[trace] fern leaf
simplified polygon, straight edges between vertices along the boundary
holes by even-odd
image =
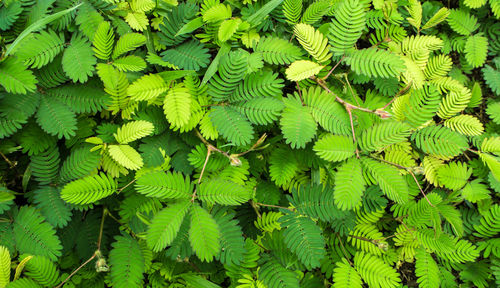
[[[167,119],[173,127],[182,127],[188,123],[191,116],[191,105],[192,101],[191,96],[188,89],[181,84],[168,90],[167,95],[165,96],[163,108]]]
[[[241,80],[243,80],[248,69],[248,54],[241,50],[230,52],[230,53],[221,59],[221,62],[218,69],[218,73],[211,78],[209,82],[208,95],[217,101],[222,101],[230,97],[238,86]]]
[[[0,246],[0,287],[6,287],[9,282],[10,282],[11,266],[11,260],[9,250],[4,246]]]
[[[168,88],[167,84],[164,81],[162,77],[157,74],[149,74],[145,75],[134,82],[129,86],[126,93],[130,96],[132,100],[136,101],[153,100],[167,90]]]
[[[144,164],[143,160],[141,156],[135,149],[130,146],[126,144],[122,144],[118,145],[109,145],[108,148],[109,155],[119,164],[128,169],[137,170],[141,168]]]
[[[302,16],[301,21],[302,23],[311,24],[311,25],[316,23],[321,20],[323,16],[327,14],[330,10],[332,6],[331,2],[327,0],[319,0],[312,3],[307,7]]]
[[[320,266],[320,262],[326,254],[325,246],[326,244],[320,229],[309,217],[293,213],[290,213],[280,217],[281,227],[286,228],[284,231],[284,241],[289,249],[298,256],[299,260],[309,269],[315,268]]]
[[[76,123],[77,125],[75,114],[68,106],[57,100],[51,97],[42,96],[41,99],[39,108],[36,116],[37,122],[41,127],[44,131],[51,135],[55,135],[59,138],[66,137],[64,138],[69,138],[75,135],[75,131],[77,128]]]
[[[383,122],[371,127],[363,132],[359,141],[360,147],[363,151],[376,151],[381,150],[387,146],[399,143],[405,141],[410,134],[410,128],[407,124],[399,122]]]
[[[119,71],[129,71],[136,72],[141,71],[145,69],[147,65],[146,63],[141,57],[133,55],[128,55],[117,59],[113,61],[112,65],[116,67]]]
[[[405,69],[405,65],[403,60],[398,55],[385,50],[378,50],[374,48],[358,50],[351,51],[346,59],[346,63],[351,66],[352,70],[359,74],[362,74],[371,77],[389,78],[399,76]]]
[[[75,82],[79,81],[79,82],[83,83],[87,82],[89,76],[92,76],[95,69],[95,65],[97,61],[93,54],[90,44],[84,37],[80,36],[74,36],[71,40],[69,47],[65,49],[62,60],[63,69],[67,76]]]
[[[107,197],[116,192],[117,186],[116,180],[109,176],[101,172],[100,174],[92,176],[88,176],[81,179],[76,180],[69,183],[64,186],[61,192],[61,198],[65,201],[72,204],[88,204],[96,202],[101,199]]]
[[[439,183],[449,189],[454,190],[458,190],[462,188],[466,184],[472,173],[472,170],[467,168],[466,164],[459,162],[452,162],[448,164],[443,166],[442,166],[437,170],[438,180]]]
[[[40,184],[49,184],[55,182],[56,177],[59,169],[60,161],[60,156],[58,147],[54,145],[55,146],[51,146],[45,151],[36,155],[34,155],[30,158],[31,162],[30,164],[31,166],[32,174],[35,178]]]
[[[140,47],[146,43],[146,38],[144,35],[137,33],[127,33],[119,38],[113,51],[112,56],[113,59],[116,59],[126,53],[134,50],[139,47]]]
[[[97,72],[99,76],[103,82],[104,86],[104,91],[110,95],[112,99],[109,109],[116,112],[127,107],[129,102],[129,98],[127,93],[127,89],[129,85],[128,79],[126,78],[126,74],[112,67],[111,65],[99,63],[97,66]]]
[[[22,14],[23,10],[23,3],[19,2],[10,2],[10,4],[8,5],[4,5],[0,11],[0,30],[9,30],[12,26],[19,18]]]
[[[210,118],[212,122],[218,131],[223,136],[228,140],[236,145],[246,145],[250,143],[254,137],[253,133],[253,129],[250,123],[246,120],[244,116],[234,109],[232,108],[222,106],[212,107],[210,114]]]
[[[497,123],[495,124],[500,124],[500,102],[489,102],[487,106],[486,113],[489,115],[493,122]],[[499,75],[500,77],[500,74]]]
[[[127,144],[134,141],[150,135],[152,134],[154,129],[154,125],[150,122],[143,120],[139,120],[137,121],[132,121],[125,124],[121,127],[117,129],[117,132],[113,134],[117,142],[121,144]]]
[[[225,20],[220,24],[218,32],[217,37],[221,42],[225,42],[231,39],[236,32],[241,23],[242,23],[241,19],[237,18],[232,18],[234,19],[227,19]]]
[[[58,284],[59,280],[59,272],[55,263],[48,258],[43,256],[33,256],[30,260],[26,262],[24,274],[32,279],[36,280],[37,282],[45,287],[52,287]]]
[[[328,186],[318,185],[301,185],[296,189],[292,187],[292,199],[289,198],[291,205],[296,208],[298,213],[302,215],[306,215],[314,219],[320,219],[327,222],[331,222],[338,218],[338,209],[333,209],[334,193],[332,188]]]
[[[490,169],[493,176],[497,181],[500,181],[500,158],[492,156],[492,155],[485,153],[479,153],[479,155],[481,159],[488,167]]]
[[[355,44],[361,36],[366,24],[366,14],[362,3],[357,0],[345,0],[334,10],[335,14],[335,18],[330,25],[328,38],[330,39],[330,44],[335,55],[340,55],[345,54],[348,50],[352,49]]]
[[[482,69],[483,75],[483,77],[486,83],[490,88],[496,95],[500,95],[500,79],[500,70],[496,70],[490,66],[488,65],[484,65],[486,66]]]
[[[474,225],[475,232],[473,234],[478,237],[486,238],[489,237],[493,237],[500,232],[500,217],[499,219],[500,211],[500,205],[496,204],[492,206],[484,213],[482,218],[480,219],[480,223]]]
[[[411,17],[407,17],[407,21],[418,30],[419,30],[421,25],[422,19],[422,6],[420,2],[416,0],[413,0],[409,1],[409,5],[406,7]]]
[[[330,47],[327,39],[319,30],[315,30],[313,26],[306,24],[301,23],[295,25],[294,30],[294,34],[296,35],[297,39],[302,46],[314,59],[320,63],[326,62],[330,59],[332,55],[329,51],[330,51]]]
[[[284,0],[282,8],[283,10],[283,14],[289,23],[294,24],[298,23],[300,19],[302,12],[303,1],[301,0]]]
[[[143,274],[145,271],[145,261],[139,244],[136,240],[129,236],[117,236],[114,243],[112,244],[112,248],[109,254],[110,271],[110,279],[113,287],[135,287],[140,286],[143,278]]]
[[[288,41],[284,39],[273,37],[268,37],[260,39],[260,40],[255,48],[255,52],[259,52],[262,56],[264,61],[270,64],[289,64],[301,58],[303,54],[302,50]]]
[[[364,281],[371,287],[376,288],[381,288],[398,287],[401,281],[398,273],[381,259],[373,255],[362,252],[357,252],[354,258],[354,266],[357,271],[361,276]]]
[[[365,190],[365,183],[362,172],[362,168],[359,159],[351,158],[338,168],[338,170],[335,176],[335,191],[334,195],[335,199],[335,205],[342,210],[353,210],[361,201],[363,193]]]
[[[262,281],[268,288],[300,288],[299,282],[295,273],[284,267],[276,260],[269,256],[262,259],[264,260],[258,271],[258,279]]]
[[[211,204],[234,205],[238,205],[245,202],[249,200],[251,196],[250,191],[244,187],[233,182],[218,178],[203,182],[199,187],[198,198],[203,201]]]
[[[165,173],[162,171],[157,171],[145,174],[138,178],[135,187],[137,192],[145,195],[149,197],[153,197],[165,199],[180,199],[184,198],[186,199],[190,197],[194,187],[187,177],[185,178],[179,173],[173,173],[169,172]]]
[[[452,131],[452,130],[443,126],[430,126],[417,131],[410,137],[416,143],[417,147],[421,149],[426,153],[440,157],[454,157],[460,154],[468,148],[467,138],[464,136]]]
[[[445,126],[464,135],[469,136],[476,136],[481,135],[484,131],[483,125],[480,120],[475,117],[471,115],[467,115],[459,115],[448,119],[442,124]]]
[[[209,50],[201,43],[194,41],[189,41],[191,42],[186,42],[174,48],[165,51],[161,53],[163,62],[164,60],[182,69],[199,71],[199,70],[208,66],[210,57]]]
[[[142,31],[147,29],[149,24],[149,20],[144,12],[129,12],[125,17],[124,19],[130,26],[133,30]]]
[[[221,235],[218,224],[210,214],[203,208],[197,204],[194,204],[191,210],[190,217],[191,215],[191,225],[189,231],[189,240],[194,251],[200,260],[209,262],[220,252],[220,241]]]
[[[33,38],[27,38],[24,42],[22,48],[17,51],[16,55],[20,61],[33,68],[40,68],[44,66],[53,61],[56,56],[61,53],[64,47],[64,39],[62,35],[59,35],[50,29],[49,32],[42,31]]]
[[[62,246],[54,228],[49,224],[45,222],[45,218],[34,208],[26,206],[22,206],[19,210],[14,222],[13,230],[16,241],[17,250],[21,253],[28,253],[34,255],[46,256],[55,262],[61,255]]]
[[[465,36],[469,35],[476,30],[480,26],[477,22],[477,18],[464,10],[451,9],[448,18],[448,23],[453,30],[458,33]]]
[[[485,37],[478,34],[468,37],[467,41],[465,45],[465,57],[468,63],[474,68],[481,67],[485,63],[488,51],[488,39]]]
[[[103,21],[98,27],[95,33],[93,40],[93,44],[94,48],[93,47],[94,54],[98,59],[107,60],[110,58],[113,49],[114,39],[114,32],[109,22]]]
[[[412,90],[410,94],[408,103],[404,104],[402,113],[406,119],[407,122],[413,127],[417,128],[424,124],[433,118],[436,114],[439,108],[441,96],[437,90],[433,85],[424,85],[422,89],[418,89]]]
[[[292,63],[285,71],[287,79],[293,81],[300,81],[309,78],[318,74],[324,67],[324,66],[308,60],[299,60]]]
[[[149,248],[156,252],[159,252],[166,248],[176,237],[185,216],[190,209],[192,205],[191,201],[180,201],[172,204],[155,214],[154,218],[152,220],[146,235],[146,241]]]
[[[355,152],[356,148],[351,137],[340,135],[334,135],[330,134],[323,137],[315,143],[313,149],[319,157],[328,161],[337,162],[342,161],[353,156]]]
[[[286,108],[282,112],[280,123],[281,129],[287,144],[290,144],[292,148],[304,148],[307,143],[311,141],[316,134],[317,125],[307,107],[302,106],[300,102],[292,98],[287,98],[285,104]]]
[[[430,254],[423,249],[417,249],[416,256],[415,273],[418,278],[417,282],[419,283],[419,287],[425,288],[438,287],[440,282],[439,270],[437,265],[431,254]]]
[[[262,98],[258,97],[247,101],[242,101],[237,103],[233,103],[229,106],[233,107],[248,118],[248,120],[254,124],[263,125],[272,123],[277,120],[281,113],[284,107],[283,103],[279,100],[269,97]]]
[[[0,62],[0,85],[8,92],[13,93],[24,94],[35,91],[36,87],[37,79],[30,70],[27,70],[25,66],[15,58],[11,57],[7,57],[4,61]]]
[[[384,193],[390,199],[398,203],[403,204],[407,202],[409,197],[409,193],[407,183],[405,179],[400,174],[398,169],[394,167],[384,163],[379,162],[375,160],[367,158],[363,158],[362,161],[363,164],[368,170],[371,175],[376,181]]]
[[[282,89],[284,86],[283,79],[278,78],[278,74],[271,71],[258,71],[260,72],[251,73],[245,76],[244,81],[239,84],[234,93],[231,97],[231,101],[246,100],[254,99],[259,98],[274,98],[278,97],[282,95]]]
[[[216,212],[214,208],[212,214],[221,232],[221,237],[220,241],[221,245],[221,252],[216,258],[226,265],[240,265],[246,251],[245,246],[245,239],[243,236],[242,231],[237,220],[234,219],[235,213],[229,210],[223,209],[218,209]]]
[[[358,273],[349,263],[345,258],[342,258],[342,261],[337,262],[334,270],[333,277],[333,288],[359,288],[363,287],[361,277]]]
[[[304,101],[304,104],[310,108],[313,117],[318,124],[326,130],[334,134],[347,135],[351,135],[351,128],[348,114],[342,104],[338,103],[333,96],[326,92],[319,86],[314,86],[306,90],[305,88],[302,92],[302,96]]]
[[[295,157],[289,157],[294,152],[289,148],[276,148],[272,153],[270,157],[270,164],[269,171],[271,178],[278,186],[282,186],[288,183],[295,175],[299,170],[299,164]]]
[[[433,27],[444,21],[449,16],[450,12],[447,7],[442,7],[430,18],[422,28],[422,30],[428,29]]]
[[[40,209],[41,214],[45,217],[48,223],[57,228],[61,228],[66,226],[71,219],[72,214],[71,209],[60,197],[60,189],[50,186],[44,186],[35,190],[34,193],[33,201],[37,208]]]
[[[452,60],[449,55],[440,54],[440,55],[430,58],[425,69],[424,73],[427,79],[433,79],[441,77],[445,77],[451,69],[452,67]]]

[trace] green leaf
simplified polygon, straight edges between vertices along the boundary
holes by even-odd
[[[335,176],[335,191],[334,195],[335,201],[335,205],[342,210],[352,210],[361,202],[363,193],[365,190],[365,181],[363,177],[361,164],[359,160],[355,158],[351,158],[340,166]]]
[[[75,82],[79,81],[79,82],[83,83],[87,82],[89,76],[92,76],[95,69],[95,65],[97,61],[92,50],[89,42],[82,36],[74,36],[71,40],[69,47],[66,48],[63,55],[62,62],[63,69],[67,76]]]
[[[425,288],[438,287],[440,282],[439,269],[436,263],[431,254],[427,252],[423,249],[417,249],[416,254],[415,274],[416,274],[418,278],[417,282],[419,283],[419,287]]]
[[[6,247],[2,246],[0,246],[0,285],[1,287],[5,287],[10,281],[11,264],[11,260],[9,251]]]
[[[299,60],[292,63],[285,71],[287,79],[293,81],[300,81],[309,78],[318,74],[324,67],[324,66],[308,60]]]
[[[362,161],[363,165],[367,168],[369,172],[378,184],[386,196],[390,199],[398,203],[403,204],[407,202],[409,197],[409,193],[407,183],[397,168],[384,163],[379,162],[375,160],[368,158],[363,158]]]
[[[135,149],[128,145],[124,144],[118,145],[109,145],[108,150],[111,157],[119,164],[128,169],[134,170],[138,170],[144,165],[143,160],[141,156]]]
[[[181,201],[171,204],[156,214],[150,224],[146,237],[146,241],[149,248],[156,252],[159,252],[166,248],[176,237],[186,213],[189,211],[192,205],[191,201],[185,200],[186,201]]]
[[[301,105],[300,101],[288,97],[285,101],[286,108],[283,111],[281,117],[280,124],[282,132],[287,144],[290,144],[292,148],[304,148],[313,138],[316,134],[317,125],[308,108]]]
[[[128,88],[127,93],[131,98],[132,100],[137,101],[152,100],[154,99],[166,91],[167,91],[168,87],[163,78],[156,74],[149,74],[143,76],[131,84]]]
[[[191,210],[190,217],[191,215],[191,225],[189,231],[189,240],[194,251],[200,260],[210,262],[220,251],[220,242],[221,234],[218,225],[211,215],[203,208],[196,204],[194,204]]]
[[[140,286],[144,277],[143,273],[145,272],[145,258],[142,253],[141,248],[137,240],[136,240],[130,236],[118,236],[114,239],[117,240],[112,244],[112,248],[109,254],[110,272],[111,283],[115,287],[135,287]]]
[[[163,103],[163,109],[167,120],[175,127],[182,127],[188,124],[191,117],[192,100],[189,89],[180,84],[168,90]]]
[[[465,45],[465,57],[468,63],[474,68],[481,67],[485,63],[488,51],[488,39],[485,37],[478,34],[469,37]]]
[[[371,287],[378,288],[383,288],[398,287],[401,281],[398,274],[395,269],[390,266],[381,259],[373,255],[362,252],[357,252],[354,257],[354,266],[365,282]]]
[[[252,126],[244,116],[233,108],[222,106],[217,106],[212,108],[210,114],[210,118],[212,122],[221,135],[231,142],[237,145],[246,145],[250,143],[254,138]]]
[[[156,171],[154,172],[147,173],[138,178],[135,187],[138,193],[144,194],[149,197],[155,197],[165,199],[179,199],[191,197],[194,187],[194,185],[190,182],[188,177],[184,177],[179,173]]]
[[[64,137],[69,138],[76,135],[77,125],[76,115],[71,109],[70,107],[63,103],[52,97],[42,96],[36,117],[37,122],[44,131],[51,135],[54,135],[60,138]]]
[[[143,120],[139,120],[137,121],[132,121],[125,124],[121,127],[117,129],[117,132],[113,134],[117,142],[121,144],[127,144],[152,134],[154,130],[154,125],[150,122]]]
[[[251,195],[251,191],[244,187],[233,182],[218,178],[217,178],[202,182],[199,186],[199,190],[197,194],[198,198],[202,201],[212,204],[233,205],[238,205],[242,203],[246,202],[250,199]]]
[[[0,84],[7,92],[14,93],[24,94],[35,91],[36,87],[37,80],[31,71],[26,69],[24,65],[15,58],[9,57],[0,63]]]
[[[353,142],[352,137],[340,135],[336,135],[328,134],[316,142],[313,149],[319,157],[328,161],[337,162],[342,161],[353,156],[354,156],[356,148]]]
[[[84,178],[72,181],[64,186],[61,192],[61,198],[65,201],[72,204],[88,204],[96,202],[99,200],[109,196],[116,192],[117,188],[117,183],[111,176],[101,173],[96,175],[84,177]]]

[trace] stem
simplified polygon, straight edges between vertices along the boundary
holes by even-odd
[[[360,105],[357,98],[354,94],[354,92],[351,85],[350,86],[350,82],[349,82],[347,74],[344,74],[344,77],[347,84],[350,90],[352,97],[355,101],[357,105],[357,106],[361,106]]]
[[[342,251],[346,259],[352,267],[353,264],[349,259],[348,255],[341,238],[340,239],[340,235],[337,233],[336,232],[337,238],[338,238],[341,245]]]
[[[120,193],[129,186],[134,183],[137,179],[134,179],[131,181],[123,187],[118,190],[117,193],[118,194]]]
[[[386,163],[397,167],[401,169],[405,169],[408,173],[410,173],[418,187],[421,193],[426,200],[429,204],[430,206],[435,207],[428,198],[424,192],[414,173],[411,169],[411,167],[407,167],[388,161],[384,159],[374,157],[370,156],[372,158]]]
[[[13,168],[17,165],[11,161],[1,152],[0,153],[0,154],[5,161],[9,164],[10,168]]]
[[[249,202],[252,207],[256,213],[259,219],[260,218],[262,217],[258,209],[258,207],[253,200],[249,200]]]
[[[293,209],[286,207],[276,205],[266,204],[255,202],[254,202],[256,205],[266,207],[270,207],[274,208],[285,209],[290,211],[294,211]]]
[[[320,79],[324,81],[325,80],[326,80],[337,67],[344,59],[347,56],[343,55],[341,58],[336,64],[328,73],[325,77],[324,77]]]
[[[349,116],[351,128],[353,139],[354,145],[356,148],[356,150],[355,150],[357,158],[359,158],[359,152],[357,148],[356,142],[356,138],[355,134],[353,121],[351,108],[346,108],[347,111]]]
[[[411,81],[407,86],[403,87],[393,98],[390,102],[388,102],[385,106],[380,109],[384,110],[385,109],[391,104],[395,101],[395,99],[407,92],[411,86]]]
[[[197,183],[198,184],[200,184],[205,170],[207,164],[213,148],[213,146],[209,144],[209,145],[207,148],[207,155],[203,166],[199,177]],[[195,188],[193,193],[192,196],[191,202],[194,202],[197,193],[197,189]]]
[[[303,106],[305,106],[302,96],[301,90],[299,84],[297,80],[296,83],[296,84],[300,100]]]
[[[104,225],[104,221],[107,214],[107,209],[105,208],[104,207],[100,227],[97,245],[97,249],[90,258],[83,263],[77,268],[57,286],[54,288],[59,288],[63,286],[66,282],[80,270],[90,262],[99,254],[100,254],[100,250],[103,232]]]

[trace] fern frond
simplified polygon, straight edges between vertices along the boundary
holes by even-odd
[[[162,251],[164,249],[176,238],[186,213],[190,210],[192,205],[191,201],[184,200],[186,201],[181,201],[171,204],[156,214],[152,220],[146,235],[146,241],[149,248],[156,252]]]
[[[50,186],[44,186],[35,190],[34,193],[33,201],[37,208],[40,209],[41,214],[46,218],[47,222],[57,228],[61,228],[66,226],[71,219],[72,214],[71,209],[60,197],[60,189]]]
[[[439,167],[437,171],[438,181],[439,184],[449,189],[454,190],[459,190],[465,185],[472,174],[472,170],[468,169],[467,165],[461,162],[453,162]]]
[[[149,136],[153,132],[154,128],[153,124],[150,122],[142,120],[132,121],[125,124],[118,128],[116,133],[113,134],[117,142],[121,144],[127,144],[134,141],[144,137]]]
[[[132,83],[127,89],[127,93],[131,98],[132,100],[137,101],[152,100],[154,99],[166,91],[167,91],[168,87],[162,77],[157,74],[149,74],[143,76],[137,80]]]
[[[377,257],[367,253],[361,252],[357,252],[354,257],[354,267],[361,276],[364,281],[371,287],[377,288],[381,288],[398,287],[401,281],[398,273],[381,259]]]
[[[190,197],[194,187],[187,177],[183,177],[181,173],[173,173],[169,172],[165,173],[162,171],[156,171],[145,174],[138,178],[135,187],[137,192],[145,195],[149,197],[153,197],[165,199],[180,199],[184,198],[186,199]]]
[[[43,96],[41,99],[39,108],[36,116],[37,122],[45,132],[51,135],[55,135],[59,138],[66,137],[64,138],[69,138],[75,135],[76,125],[77,123],[75,114],[69,106],[51,97]]]
[[[30,70],[27,70],[25,66],[15,58],[11,57],[7,57],[4,61],[0,62],[0,84],[7,92],[11,93],[24,94],[35,91],[36,87],[37,79]]]
[[[320,63],[326,62],[333,56],[330,52],[330,47],[328,44],[328,40],[319,30],[315,30],[313,26],[306,24],[301,23],[295,25],[294,29],[294,33],[298,41],[302,46],[314,59]]]
[[[326,254],[325,246],[326,244],[320,229],[310,218],[294,213],[289,213],[282,216],[280,220],[282,228],[286,228],[284,231],[284,241],[289,249],[298,256],[299,260],[309,269],[315,268],[320,266],[320,262]],[[301,239],[298,242],[297,239]]]
[[[366,14],[362,3],[357,0],[345,0],[334,9],[335,17],[330,24],[328,37],[330,40],[330,44],[335,55],[340,55],[344,54],[351,49],[361,36],[366,24]]]
[[[271,212],[266,212],[262,213],[261,217],[256,219],[253,224],[257,227],[256,228],[264,232],[268,232],[270,233],[275,230],[279,230],[281,229],[281,225],[279,221],[279,219],[284,215],[280,212],[276,212],[270,211]]]
[[[430,126],[414,132],[411,137],[412,141],[415,141],[416,145],[426,153],[436,156],[445,158],[450,157],[454,157],[460,154],[468,148],[468,143],[466,137],[457,133],[446,127],[442,126]]]
[[[254,124],[263,125],[267,124],[272,123],[280,116],[284,106],[282,102],[274,98],[268,97],[263,98],[259,97],[253,99],[236,103],[233,103],[229,106],[233,107],[248,118],[248,120]]]
[[[256,52],[262,55],[264,61],[270,64],[289,64],[301,58],[303,54],[302,50],[288,41],[287,40],[275,37],[265,37],[260,40],[255,48],[255,52]]]
[[[51,261],[56,261],[61,255],[62,246],[54,228],[46,222],[44,217],[33,207],[24,206],[20,208],[13,225],[14,236],[16,240],[16,247],[19,253],[28,253],[34,255],[47,256]]]
[[[189,238],[192,248],[200,260],[210,262],[220,251],[220,245],[221,233],[219,229],[219,226],[212,216],[203,208],[197,204],[194,204],[191,210],[190,217],[191,215],[191,223],[189,231]]]
[[[11,259],[10,254],[8,248],[4,246],[0,246],[0,286],[5,288],[10,281],[11,267]]]
[[[296,274],[284,267],[274,258],[268,256],[263,259],[263,263],[260,267],[258,271],[258,279],[262,281],[268,288],[300,288],[299,281]]]
[[[241,50],[231,52],[221,59],[218,70],[218,73],[211,78],[208,84],[208,95],[217,101],[223,101],[230,97],[244,78],[248,69],[248,55],[242,50]]]
[[[202,43],[194,41],[190,41],[182,44],[174,48],[165,51],[161,53],[163,62],[164,60],[182,69],[189,70],[193,70],[197,71],[208,66],[210,57],[209,51]]]
[[[143,160],[141,156],[135,149],[130,146],[126,144],[121,144],[117,145],[108,145],[108,152],[112,159],[117,163],[128,169],[133,170],[137,170],[141,168],[144,164]]]
[[[116,192],[117,186],[116,180],[109,176],[101,172],[100,174],[92,176],[88,176],[81,179],[75,180],[69,183],[64,186],[61,192],[61,198],[65,201],[72,204],[88,204],[96,202],[101,199],[107,197]]]
[[[166,118],[174,127],[182,127],[188,124],[191,117],[192,98],[189,91],[183,84],[179,84],[169,89],[163,103],[163,107]]]
[[[279,74],[264,70],[246,75],[243,81],[238,86],[231,97],[231,101],[246,100],[250,100],[256,98],[274,98],[278,97],[282,95],[282,89],[284,86],[283,79],[278,78]]]
[[[300,19],[302,12],[303,1],[301,0],[284,0],[282,8],[283,12],[283,14],[286,18],[289,23],[294,24],[298,23]]]
[[[238,205],[242,203],[246,202],[250,199],[251,195],[250,191],[244,187],[233,182],[219,178],[215,178],[204,182],[199,186],[199,190],[197,195],[199,199],[205,202],[213,204],[230,205]]]
[[[251,125],[243,115],[233,108],[221,106],[217,106],[212,108],[210,114],[210,118],[212,122],[219,132],[228,140],[233,143],[237,145],[245,145],[250,143],[254,137],[253,133],[253,129]]]
[[[363,158],[362,161],[363,166],[366,168],[378,184],[384,193],[390,199],[398,203],[403,204],[407,202],[409,197],[409,193],[407,183],[405,179],[400,174],[398,169],[396,168],[369,158]]]
[[[381,150],[387,146],[399,143],[405,141],[410,134],[410,126],[405,123],[397,122],[383,122],[363,131],[360,138],[359,142],[360,148],[364,151],[376,151]]]
[[[342,258],[341,261],[337,262],[333,274],[333,288],[362,288],[362,282],[361,277],[356,270],[349,263],[346,258]]]
[[[274,150],[271,154],[269,162],[270,164],[269,171],[271,178],[278,186],[282,186],[288,183],[296,174],[299,170],[299,164],[295,157],[289,157],[293,153],[291,149],[286,147],[274,149]]]
[[[302,106],[301,102],[292,98],[284,98],[285,108],[282,113],[280,123],[281,129],[287,144],[290,144],[292,148],[304,148],[306,144],[312,140],[316,133],[317,125],[307,107]]]
[[[396,54],[385,50],[379,50],[375,48],[371,48],[367,49],[350,51],[346,59],[346,63],[351,66],[352,70],[359,74],[362,74],[371,77],[389,78],[399,76],[405,69],[404,61]]]
[[[500,95],[500,79],[500,71],[499,69],[495,69],[488,65],[484,65],[486,66],[482,69],[483,77],[485,81],[488,86],[496,95]]]
[[[137,33],[128,33],[126,34],[121,36],[116,43],[115,47],[112,54],[112,59],[116,59],[126,53],[134,50],[139,47],[140,47],[146,43],[146,38],[144,35]]]
[[[50,146],[47,150],[41,153],[34,155],[30,158],[31,162],[30,164],[31,166],[32,174],[35,178],[40,184],[49,184],[55,182],[59,170],[60,160],[60,155],[59,150],[57,146]]]
[[[355,158],[351,158],[339,167],[335,176],[335,191],[334,195],[335,199],[335,205],[342,210],[353,210],[361,201],[363,193],[365,190],[365,181],[363,177],[361,164],[359,160]]]
[[[169,12],[163,13],[163,23],[161,23],[159,27],[160,33],[158,33],[159,39],[160,44],[164,45],[168,47],[177,45],[181,43],[190,36],[190,34],[178,35],[177,34],[185,24],[195,17],[198,12],[198,7],[195,3],[183,2],[178,5],[174,6]],[[215,16],[224,15],[226,11],[215,10]],[[205,21],[209,20],[207,15],[204,12],[203,17]],[[231,10],[228,4],[229,12],[229,18],[231,15]],[[224,8],[226,7],[223,3],[218,3]]]
[[[37,282],[45,287],[52,287],[59,283],[59,272],[55,263],[48,258],[43,256],[34,256],[30,260],[26,262],[24,274],[32,279],[36,280]]]
[[[297,188],[292,188],[292,198],[289,198],[291,205],[296,208],[298,213],[302,215],[306,215],[314,219],[321,219],[322,221],[331,222],[338,218],[339,211],[337,209],[333,209],[334,193],[332,187],[320,185],[302,185]]]
[[[93,47],[94,55],[98,58],[104,60],[108,60],[110,57],[113,49],[114,39],[114,32],[109,22],[103,21],[98,27],[96,31],[94,36],[93,43],[94,49]]]
[[[480,26],[477,22],[477,18],[466,11],[462,10],[452,9],[448,17],[448,23],[453,30],[459,34],[467,36],[476,30]]]
[[[333,3],[331,1],[325,0],[319,0],[310,4],[306,9],[303,14],[301,19],[301,23],[311,24],[311,25],[316,23],[321,20],[323,16],[324,16],[328,13],[331,8]]]
[[[428,20],[427,21],[422,28],[422,30],[428,29],[433,27],[439,24],[445,20],[449,16],[450,12],[450,11],[448,8],[444,7],[442,7]]]
[[[407,21],[418,30],[419,30],[421,25],[422,19],[422,6],[420,2],[416,0],[411,0],[406,8],[411,17],[407,17]]]
[[[125,73],[111,66],[113,65],[99,63],[97,66],[97,72],[99,76],[103,82],[104,86],[104,91],[110,95],[112,100],[109,109],[116,113],[118,110],[128,108],[129,98],[127,92],[127,88],[129,87],[129,83]]]
[[[329,134],[316,141],[313,149],[319,157],[328,161],[337,162],[342,161],[354,155],[356,148],[353,141],[352,137],[340,135],[335,135]]]
[[[484,131],[483,125],[480,120],[475,117],[471,115],[467,115],[463,114],[464,115],[459,115],[448,119],[444,121],[443,125],[466,136],[476,136],[481,135]]]
[[[438,287],[440,282],[439,270],[437,265],[431,254],[430,254],[423,249],[417,249],[416,254],[415,273],[418,278],[417,282],[419,283],[419,287],[425,288]]]
[[[409,100],[402,106],[402,111],[397,113],[401,113],[407,119],[405,119],[411,126],[415,128],[419,127],[427,122],[433,118],[436,114],[438,110],[441,96],[437,90],[433,85],[425,85],[420,89],[414,89],[410,92],[409,96]]]
[[[37,34],[32,38],[26,38],[21,48],[15,53],[19,60],[24,63],[24,64],[33,68],[40,68],[44,66],[53,61],[56,56],[61,53],[64,47],[64,36],[56,34],[54,31],[50,30],[48,32],[42,31],[38,34]]]
[[[449,55],[441,54],[440,55],[433,57],[430,58],[425,69],[424,73],[427,79],[433,79],[441,77],[445,77],[451,69],[452,67],[452,60]]]
[[[308,60],[299,60],[292,63],[285,71],[287,79],[293,81],[300,81],[309,78],[318,74],[324,67],[324,66]]]
[[[212,213],[221,233],[221,237],[220,241],[221,245],[221,249],[220,253],[216,258],[226,265],[240,265],[246,251],[245,246],[245,239],[243,236],[242,231],[237,220],[235,218],[235,213],[230,210],[224,209],[213,209]]]
[[[141,248],[137,240],[129,236],[117,236],[114,243],[112,244],[112,248],[109,254],[110,274],[110,278],[111,282],[114,287],[136,287],[141,285],[145,270],[145,260],[141,250]]]
[[[63,69],[67,76],[75,82],[83,83],[87,82],[88,78],[92,76],[95,69],[95,65],[97,61],[93,54],[94,54],[90,44],[85,37],[81,36],[75,36],[71,39],[70,46],[66,48],[63,55],[62,62]]]
[[[465,53],[465,57],[468,63],[474,68],[481,67],[485,63],[488,51],[488,38],[485,37],[478,34],[468,37],[465,47],[464,51]]]
[[[474,233],[475,236],[484,238],[495,237],[500,231],[500,217],[499,219],[500,211],[500,205],[496,204],[490,207],[487,212],[483,214],[483,216],[478,224],[474,225],[475,232]]]

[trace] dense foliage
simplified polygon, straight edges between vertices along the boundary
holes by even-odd
[[[500,0],[423,1],[413,0],[194,0],[2,0],[0,10],[0,287],[227,287],[250,288],[319,287],[500,287],[500,109]]]

